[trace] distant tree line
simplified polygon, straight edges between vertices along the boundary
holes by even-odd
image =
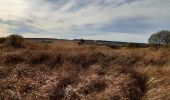
[[[151,35],[148,40],[149,45],[150,44],[163,45],[169,45],[170,43],[170,31],[164,30],[162,31],[160,31]],[[17,48],[21,47],[24,41],[23,37],[19,35],[13,34],[11,35],[10,35],[4,38],[0,38],[0,44],[4,44],[8,46],[16,47]],[[79,43],[78,44],[80,45],[85,43],[85,40],[81,39]],[[136,48],[137,44],[134,44],[129,46],[135,46]]]

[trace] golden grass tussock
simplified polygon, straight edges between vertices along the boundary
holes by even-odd
[[[19,48],[1,47],[0,52],[0,100],[170,100],[170,80],[169,76],[170,72],[170,55],[169,48],[165,47],[160,47],[153,50],[153,47],[141,48],[136,47],[131,48],[123,47],[119,48],[115,48],[107,46],[99,45],[79,45],[73,42],[58,42],[49,44],[43,43],[28,43],[28,45],[23,48]]]

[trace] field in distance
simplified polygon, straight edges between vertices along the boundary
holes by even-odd
[[[97,45],[85,44],[79,45],[75,42],[71,42],[69,41],[65,42],[59,41],[61,42],[49,43],[28,43],[22,47],[18,48],[2,45],[0,47],[0,100],[140,100],[170,100],[170,51],[169,53],[170,48],[166,47],[144,47],[146,48],[138,47],[132,47],[130,48],[126,47],[114,48],[109,46],[101,45]]]

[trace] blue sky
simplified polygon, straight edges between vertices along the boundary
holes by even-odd
[[[25,37],[41,37],[69,39],[82,38],[86,39],[105,40],[117,41],[138,42],[147,42],[148,37],[153,33],[162,30],[170,30],[170,0],[0,0],[0,36],[5,36],[11,34],[19,34]]]

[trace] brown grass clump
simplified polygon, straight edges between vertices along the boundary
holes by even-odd
[[[106,90],[104,89],[108,86],[107,85],[104,80],[97,79],[99,80],[93,80],[88,83],[84,86],[80,88],[79,88],[78,92],[84,95],[88,95],[88,94],[96,92],[100,92],[104,90]]]
[[[170,80],[169,76],[170,72],[169,68],[165,67],[160,68],[162,69],[158,68],[154,68],[150,66],[150,67],[138,69],[139,70],[147,76],[148,76],[148,78],[146,82],[146,88],[145,92],[146,92],[142,99],[145,100],[145,99],[152,100],[154,99],[159,100],[169,100],[170,98],[169,92],[170,88],[169,86],[170,84]]]
[[[46,81],[46,82],[43,86],[39,88],[39,91],[38,91],[34,94],[35,98],[33,99],[38,99],[40,98],[44,100],[62,100],[67,98],[68,99],[75,100],[79,98],[78,95],[77,95],[72,91],[71,90],[69,87],[71,87],[71,85],[76,83],[78,81],[78,77],[76,73],[65,73],[65,72],[60,76],[61,75],[57,76],[55,75],[51,77],[49,77]]]
[[[44,63],[49,60],[49,59],[51,55],[49,53],[45,52],[33,52],[31,56],[32,57],[28,57],[31,59],[29,59],[31,64],[39,64]]]
[[[170,80],[169,76],[170,72],[169,67],[170,63],[170,55],[169,48],[165,47],[158,47],[157,49],[145,48],[128,48],[124,47],[120,48],[112,48],[107,46],[97,45],[82,45],[78,46],[75,42],[58,42],[49,44],[41,43],[30,43],[24,48],[14,48],[2,46],[0,50],[0,100],[154,100],[170,100]]]
[[[76,80],[76,79],[75,75],[71,74],[67,74],[69,75],[65,75],[61,76],[61,78],[58,83],[54,90],[53,95],[50,96],[50,100],[54,100],[59,99],[68,98],[66,97],[70,94],[66,93],[69,91],[66,90],[67,86],[69,86],[75,82]]]
[[[15,64],[20,63],[24,61],[24,57],[23,59],[22,55],[18,54],[13,53],[15,54],[6,54],[4,57],[4,61],[2,61],[6,64]]]
[[[80,54],[70,55],[67,57],[68,62],[72,62],[71,63],[79,65],[83,67],[83,68],[87,68],[91,65],[95,64],[96,63],[101,63],[106,56],[101,53],[98,52],[98,53],[87,54],[83,53]]]
[[[50,51],[43,51],[37,52],[38,51],[34,52],[31,52],[29,56],[28,54],[27,60],[29,61],[27,62],[35,65],[36,64],[44,64],[48,66],[50,67],[48,68],[53,68],[59,66],[61,66],[63,64],[64,60],[64,59],[60,53],[53,53]]]

